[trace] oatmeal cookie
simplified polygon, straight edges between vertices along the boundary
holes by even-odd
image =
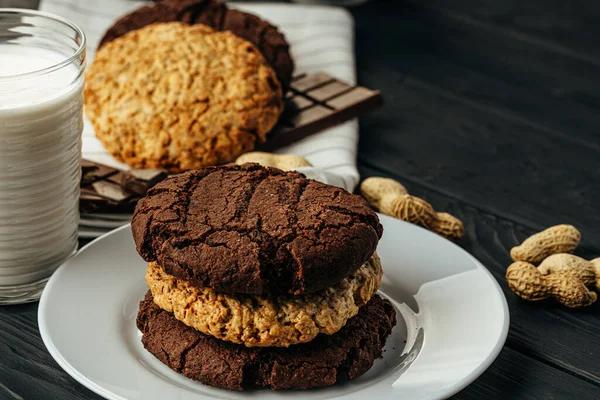
[[[308,179],[300,172],[286,171],[248,163],[241,165],[229,165],[199,169],[171,177],[157,184],[138,202],[132,221],[132,229],[137,251],[148,262],[156,261],[167,273],[198,287],[209,287],[228,294],[238,293],[260,295],[288,294],[297,295],[314,292],[335,285],[366,262],[374,253],[383,229],[376,214],[362,197],[350,193],[343,189]]]
[[[280,82],[284,88],[288,88],[293,74],[294,66],[289,50],[289,46],[284,36],[276,27],[256,16],[242,11],[229,9],[225,3],[217,0],[163,0],[141,7],[122,17],[109,28],[100,42],[100,47],[129,32],[156,23],[179,21],[190,24],[201,24],[209,26],[218,31],[229,31],[255,45],[274,69]]]
[[[276,123],[283,108],[282,92],[274,72],[260,53],[253,45],[230,32],[217,32],[206,26],[173,22],[150,25],[126,34],[102,47],[86,74],[85,110],[94,127],[97,137],[114,157],[136,168],[163,168],[176,172],[233,161],[239,155],[253,149],[256,142],[264,142],[267,134]]]
[[[360,307],[367,303],[380,286],[382,270],[379,258],[376,253],[363,266],[334,286],[312,294],[297,296],[282,295],[278,296],[226,295],[209,288],[198,288],[167,274],[155,263],[149,263],[146,275],[146,281],[156,304],[163,309],[174,314],[177,319],[205,334],[211,335],[217,338],[251,347],[257,346],[266,347],[274,346],[283,347],[311,341],[319,334],[333,334],[341,329],[349,319],[356,315]]]
[[[369,370],[377,358],[381,356],[385,342],[396,322],[396,316],[393,304],[376,295],[338,332],[332,335],[320,335],[310,342],[286,348],[249,347],[220,340],[189,327],[178,320],[171,314],[155,305],[149,292],[141,303],[136,325],[142,333],[142,342],[145,348],[162,362],[178,373],[207,385],[230,390],[240,390],[261,387],[272,389],[305,389],[329,386],[341,381],[356,379]]]

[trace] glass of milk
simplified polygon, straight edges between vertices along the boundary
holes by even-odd
[[[80,28],[63,18],[46,13],[28,10],[0,8],[0,304],[13,304],[38,300],[47,279],[77,248],[78,210],[79,194],[83,97],[85,58],[85,37]]]

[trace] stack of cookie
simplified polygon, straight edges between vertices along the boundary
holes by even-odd
[[[308,179],[298,172],[286,172],[253,164],[244,164],[198,169],[169,178],[155,186],[137,205],[131,226],[138,252],[149,263],[145,279],[150,289],[140,306],[137,322],[145,348],[173,370],[208,385],[233,390],[260,387],[275,389],[305,389],[332,385],[341,380],[354,379],[364,374],[381,354],[386,339],[395,323],[395,312],[391,303],[376,295],[383,271],[375,249],[383,231],[377,217],[362,198],[335,187]]]
[[[293,66],[286,41],[277,28],[255,16],[227,8],[226,4],[213,0],[164,0],[139,9],[117,21],[106,33],[94,61],[86,73],[85,110],[99,140],[115,158],[135,168],[162,168],[175,172],[230,162],[266,139],[283,110],[283,91],[290,83]]]

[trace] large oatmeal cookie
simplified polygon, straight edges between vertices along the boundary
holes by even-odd
[[[259,387],[274,389],[305,389],[329,386],[342,381],[356,379],[369,370],[377,358],[381,356],[383,347],[396,322],[396,314],[392,303],[376,295],[339,331],[332,335],[320,335],[310,342],[286,348],[249,347],[220,340],[189,327],[155,304],[149,292],[141,303],[137,319],[137,327],[143,333],[142,342],[145,348],[162,362],[178,373],[207,385],[230,390],[241,390]]]
[[[257,49],[250,43],[229,32],[217,32],[206,26],[172,22],[152,25],[128,33],[103,46],[98,52],[86,75],[85,102],[86,112],[94,127],[97,136],[109,152],[118,159],[138,168],[164,168],[175,172],[234,161],[237,156],[254,148],[255,143],[264,141],[268,133],[276,123],[283,107],[281,89],[274,72]]]
[[[376,253],[363,266],[334,286],[311,294],[296,296],[282,295],[278,296],[226,295],[209,288],[199,288],[165,273],[157,263],[149,263],[146,275],[146,281],[156,304],[163,309],[172,313],[179,320],[203,333],[211,335],[222,340],[243,344],[249,347],[287,347],[295,344],[309,342],[319,334],[333,334],[341,329],[351,317],[356,315],[360,307],[367,303],[380,286],[382,270],[379,258]]]
[[[131,31],[139,29],[150,24],[177,21],[193,24],[201,24],[209,26],[218,31],[229,31],[250,42],[257,47],[276,72],[278,78],[284,88],[289,87],[294,69],[294,65],[289,50],[289,46],[284,36],[276,27],[256,16],[239,10],[229,9],[224,2],[217,0],[164,0],[143,6],[122,17],[109,28],[100,42],[99,48]]]
[[[366,262],[373,254],[383,230],[376,213],[371,209],[363,198],[339,188],[308,179],[300,173],[264,167],[257,164],[244,164],[212,167],[191,171],[166,179],[148,191],[147,195],[138,202],[132,221],[132,229],[137,251],[147,262],[156,261],[167,273],[198,287],[209,287],[224,293],[265,294],[287,294],[297,295],[314,292],[335,285]]]

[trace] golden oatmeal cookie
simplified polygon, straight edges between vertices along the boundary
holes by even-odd
[[[103,46],[98,52],[95,60],[86,73],[85,110],[94,127],[97,137],[115,158],[137,168],[165,168],[174,172],[230,162],[243,153],[253,149],[256,142],[262,142],[276,123],[283,108],[282,91],[274,71],[254,45],[229,32],[218,32],[204,25],[189,25],[177,22],[150,25],[128,33]]]
[[[375,252],[369,260],[353,273],[334,286],[311,294],[296,296],[281,295],[277,296],[230,295],[217,292],[209,288],[199,288],[165,273],[157,263],[152,262],[148,264],[146,279],[155,303],[164,310],[170,312],[183,323],[205,334],[211,335],[219,339],[241,344],[251,347],[283,347],[311,341],[319,334],[332,335],[342,328],[348,320],[357,314],[360,307],[367,303],[379,288],[382,274],[380,259]]]

